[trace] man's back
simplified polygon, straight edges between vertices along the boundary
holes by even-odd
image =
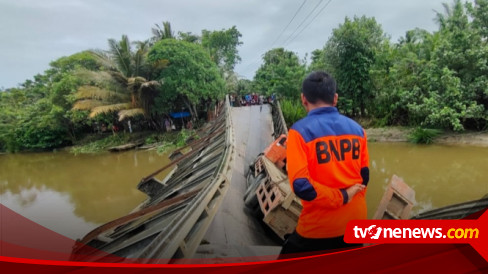
[[[309,73],[302,84],[301,102],[308,114],[305,118],[295,123],[289,131],[287,143],[287,163],[288,175],[293,192],[302,200],[303,208],[295,231],[287,237],[280,254],[282,255],[303,252],[309,252],[340,248],[351,248],[355,246],[344,242],[344,236],[347,223],[351,220],[366,218],[367,214],[366,210],[365,191],[369,178],[367,142],[364,130],[354,121],[340,114],[335,107],[338,101],[337,86],[332,76],[322,71]]]
[[[304,237],[313,238],[325,238],[336,237],[344,234],[345,226],[349,220],[366,218],[365,191],[358,193],[353,200],[348,201],[344,189],[356,184],[362,184],[365,179],[365,173],[368,166],[368,155],[365,132],[356,122],[338,113],[336,107],[323,107],[311,110],[307,116],[293,125],[289,133],[287,148],[287,155],[289,179],[297,196],[302,199],[303,209],[297,228],[297,232]]]

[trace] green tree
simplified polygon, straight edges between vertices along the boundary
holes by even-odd
[[[67,57],[62,57],[50,63],[50,68],[43,73],[34,76],[34,80],[28,80],[23,84],[21,89],[12,89],[3,93],[0,104],[2,105],[0,113],[0,147],[5,150],[15,151],[22,150],[36,150],[52,148],[71,143],[86,125],[83,119],[73,120],[69,112],[71,106],[73,94],[83,82],[81,78],[76,76],[75,72],[81,69],[90,69],[97,70],[99,66],[94,58],[86,52],[80,52]]]
[[[428,75],[438,81],[431,81],[430,90],[436,91],[439,97],[438,108],[432,110],[428,118],[429,123],[437,122],[445,126],[446,120],[454,130],[460,131],[465,129],[465,127],[476,128],[486,127],[488,114],[486,110],[488,103],[488,63],[488,47],[486,39],[482,36],[484,30],[480,23],[473,23],[469,17],[468,6],[462,4],[460,0],[455,0],[451,6],[445,5],[446,9],[445,13],[437,16],[440,26],[439,32],[442,39],[434,54],[433,61],[435,65],[433,69],[434,75]],[[479,18],[483,18],[482,13],[487,11],[478,5],[474,13],[478,13]],[[444,86],[447,77],[453,79],[450,85]]]
[[[156,42],[165,39],[175,39],[175,36],[173,31],[172,30],[170,22],[166,21],[164,21],[161,26],[157,24],[155,24],[156,27],[152,29],[153,36],[151,40],[155,43]]]
[[[239,38],[243,36],[234,25],[231,29],[216,31],[202,30],[201,44],[209,53],[211,58],[224,72],[228,72],[233,71],[235,65],[241,61],[238,51],[237,47],[243,44],[242,43]]]
[[[376,65],[371,71],[374,84],[375,106],[376,110],[375,115],[382,120],[381,124],[399,124],[449,129],[461,131],[467,128],[476,129],[482,129],[486,127],[488,114],[486,110],[487,104],[487,65],[488,49],[486,41],[482,36],[483,30],[475,20],[471,20],[468,11],[480,17],[482,12],[475,7],[464,5],[457,0],[451,5],[444,4],[444,13],[437,13],[436,19],[439,24],[439,31],[432,34],[418,29],[407,32],[406,36],[400,40],[399,44],[390,49],[389,55],[384,54],[390,61],[383,66]]]
[[[377,124],[381,126],[388,125],[411,125],[418,126],[423,120],[423,118],[410,112],[409,107],[416,104],[422,104],[422,98],[428,94],[425,87],[425,81],[421,81],[421,76],[424,72],[431,57],[433,51],[438,44],[439,35],[433,35],[424,30],[416,29],[407,32],[405,37],[400,38],[399,44],[393,45],[386,43],[377,51],[376,62],[370,69],[370,76],[372,80],[372,92],[374,100],[374,108],[370,109],[370,113],[376,120]]]
[[[276,48],[265,53],[263,57],[263,63],[257,71],[254,77],[254,87],[257,92],[267,95],[276,94],[288,98],[293,98],[298,99],[301,91],[301,84],[305,75],[305,62],[300,60],[296,54],[283,48]]]
[[[339,108],[350,116],[367,116],[367,110],[373,107],[372,102],[370,68],[375,64],[378,50],[383,44],[388,41],[381,27],[374,18],[364,17],[354,17],[352,20],[346,17],[344,23],[334,30],[332,36],[327,42],[324,48],[324,67],[336,78],[338,85],[338,92],[341,98],[339,101]],[[318,54],[316,58],[321,57]]]
[[[181,40],[192,43],[200,43],[201,41],[201,37],[195,34],[193,34],[190,32],[178,32],[178,36],[180,40]]]
[[[233,72],[226,72],[228,73],[224,73],[223,77],[226,84],[226,86],[225,88],[228,93],[237,93],[238,90],[239,78],[237,74]]]
[[[325,62],[325,57],[324,55],[325,53],[323,49],[317,49],[311,52],[311,63],[308,69],[310,71],[308,72],[317,71],[326,71],[327,69]]]
[[[162,89],[163,91],[155,98],[156,108],[153,112],[166,112],[177,106],[181,102],[190,111],[195,120],[198,116],[198,110],[208,106],[208,104],[201,104],[218,99],[222,99],[225,93],[225,84],[219,72],[218,68],[201,45],[191,43],[184,41],[172,39],[165,39],[156,43],[150,51],[148,55],[148,60],[152,62],[157,62],[163,60],[170,60],[167,68],[159,71],[157,78],[163,81]]]
[[[252,93],[252,86],[253,82],[251,80],[247,79],[238,79],[237,88],[236,93],[239,95],[243,95]]]
[[[25,93],[25,89],[13,88],[2,92],[0,92],[0,151],[18,151],[21,146],[20,142],[16,139],[15,132],[19,125],[21,116],[27,107],[35,102],[34,98],[29,98],[29,94]]]
[[[73,106],[73,110],[90,110],[90,118],[105,113],[117,112],[120,121],[128,117],[132,117],[143,114],[146,118],[150,118],[151,108],[154,104],[154,100],[159,92],[160,81],[150,80],[153,70],[159,70],[164,68],[167,64],[167,60],[160,60],[154,63],[148,64],[147,59],[147,54],[149,50],[149,42],[136,42],[136,51],[132,50],[131,44],[127,36],[123,35],[120,41],[109,39],[109,52],[97,51],[90,52],[104,68],[104,70],[94,72],[89,70],[81,71],[81,75],[86,79],[91,80],[85,85],[81,86],[75,94],[76,102]]]
[[[470,14],[473,18],[473,24],[474,28],[478,29],[482,37],[488,38],[488,0],[475,0],[473,6],[472,4],[468,2],[467,5],[468,10]]]

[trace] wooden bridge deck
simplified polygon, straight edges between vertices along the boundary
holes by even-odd
[[[105,261],[109,259],[114,262],[135,261],[142,263],[174,263],[181,259],[217,257],[233,254],[255,256],[278,254],[280,247],[266,236],[263,225],[244,211],[243,197],[246,185],[244,174],[252,160],[273,141],[273,134],[276,129],[269,105],[234,108],[230,107],[227,99],[216,119],[200,130],[199,139],[190,144],[191,151],[177,157],[168,165],[143,178],[137,187],[148,195],[148,199],[130,214],[103,225],[90,232],[73,247],[72,260],[93,261]],[[156,179],[156,175],[168,168],[173,169],[163,181]]]
[[[249,166],[256,157],[260,153],[273,141],[273,125],[270,105],[232,108],[231,115],[235,138],[236,154],[233,167],[231,184],[222,204],[207,232],[203,239],[205,243],[200,246],[195,257],[199,258],[222,257],[234,257],[237,253],[240,257],[253,256],[277,255],[281,248],[278,244],[267,236],[262,224],[257,219],[246,212],[243,199],[246,188],[246,173]]]

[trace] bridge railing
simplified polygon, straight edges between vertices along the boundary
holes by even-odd
[[[276,100],[271,104],[272,108],[272,117],[274,133],[273,134],[274,138],[276,139],[283,134],[287,135],[288,134],[288,130],[281,108],[281,106],[278,100]]]
[[[216,119],[200,131],[199,139],[190,144],[191,151],[174,160],[170,165],[166,166],[142,179],[137,188],[148,194],[148,199],[132,213],[103,225],[89,233],[74,246],[71,259],[85,261],[106,261],[109,257],[112,262],[115,254],[118,261],[133,260],[142,263],[170,263],[172,259],[190,258],[195,252],[212,221],[230,184],[232,167],[235,151],[233,127],[231,123],[228,97]],[[162,182],[155,178],[157,174],[168,168],[173,168]]]

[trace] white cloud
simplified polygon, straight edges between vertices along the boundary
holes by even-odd
[[[202,29],[217,30],[231,27],[235,25],[242,34],[243,45],[239,48],[242,61],[235,69],[238,73],[251,78],[261,62],[260,58],[267,51],[303,1],[289,0],[248,1],[232,0],[210,0],[206,1],[190,0],[142,0],[138,1],[126,0],[45,0],[41,1],[19,0],[0,0],[0,61],[0,87],[11,87],[47,69],[50,62],[60,57],[72,54],[86,49],[107,48],[107,39],[112,38],[120,39],[122,34],[127,34],[131,40],[143,40],[151,37],[151,29],[155,23],[170,21],[174,31],[190,31],[199,35]],[[433,9],[442,11],[442,0],[420,0],[402,1],[380,0],[350,0],[346,1],[332,0],[328,7],[285,48],[298,53],[301,57],[317,48],[322,48],[334,28],[344,21],[345,16],[364,15],[375,18],[382,25],[385,32],[391,35],[394,42],[408,30],[418,27],[432,31],[436,29]],[[279,41],[274,46],[283,46],[282,42],[288,37],[311,9],[319,0],[308,0],[301,11]]]

